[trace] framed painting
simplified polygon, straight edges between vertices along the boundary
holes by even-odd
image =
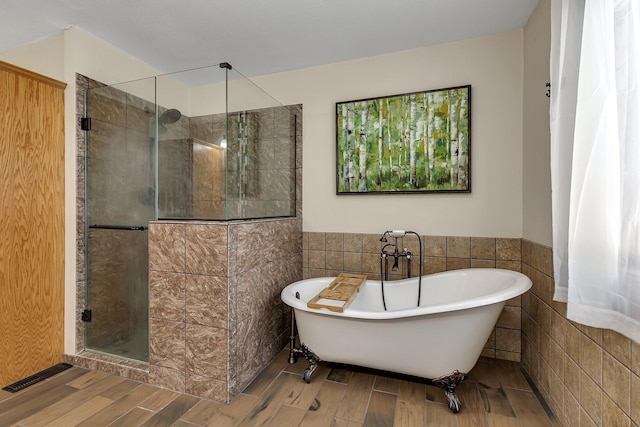
[[[336,151],[337,159],[336,194],[441,193],[459,193],[471,191],[470,146],[471,126],[471,85],[336,103]]]

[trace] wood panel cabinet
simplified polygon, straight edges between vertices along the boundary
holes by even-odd
[[[63,349],[64,264],[64,94],[65,84],[0,61],[0,388],[62,361]]]

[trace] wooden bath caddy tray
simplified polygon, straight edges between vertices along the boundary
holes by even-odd
[[[352,302],[360,288],[368,276],[365,275],[341,273],[337,278],[333,280],[329,286],[324,289],[307,303],[308,308],[325,308],[335,312],[343,312],[346,307]]]

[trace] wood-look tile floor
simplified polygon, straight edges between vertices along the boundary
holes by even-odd
[[[302,380],[300,374],[307,366],[304,358],[292,366],[287,363],[288,352],[286,348],[231,404],[225,405],[106,374],[74,367],[19,392],[11,393],[0,390],[0,426],[88,426],[170,426],[183,427],[206,426],[275,426],[279,427],[314,426],[354,427],[361,426],[468,426],[472,427],[557,426],[557,422],[548,416],[516,363],[482,358],[457,391],[464,407],[457,415],[450,412],[441,389],[428,384],[382,373],[320,363],[309,385]]]

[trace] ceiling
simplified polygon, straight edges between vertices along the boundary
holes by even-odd
[[[370,56],[518,29],[524,26],[539,0],[172,0],[4,0],[0,14],[0,53],[61,33],[67,27],[76,26],[123,50],[165,73],[228,62],[243,74],[249,77]]]

